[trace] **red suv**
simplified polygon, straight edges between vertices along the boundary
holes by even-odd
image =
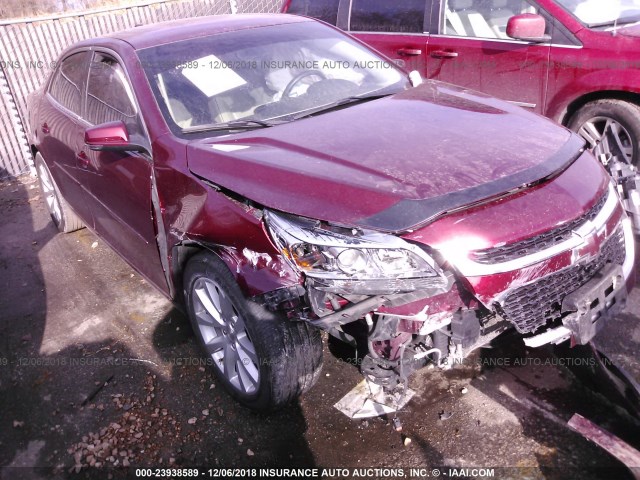
[[[312,19],[278,14],[203,18],[146,26],[75,44],[63,53],[50,79],[30,100],[30,141],[43,193],[55,224],[64,233],[88,226],[166,296],[184,304],[207,359],[225,387],[244,404],[257,409],[281,406],[309,388],[317,378],[323,361],[320,330],[361,347],[363,372],[371,382],[401,395],[408,373],[432,361],[438,365],[458,361],[512,326],[533,346],[566,341],[587,343],[624,304],[633,281],[634,247],[631,225],[604,169],[585,148],[582,138],[552,122],[503,101],[434,81],[423,84],[342,31]]]
[[[319,18],[351,33],[409,70],[416,70],[426,77],[477,90],[508,101],[544,115],[580,133],[598,157],[606,163],[614,159],[637,165],[640,158],[640,0],[437,0],[287,0],[281,11]]]

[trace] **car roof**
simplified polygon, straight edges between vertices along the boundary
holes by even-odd
[[[218,34],[226,32],[283,24],[297,23],[314,20],[308,18],[282,14],[234,14],[232,15],[217,15],[182,19],[140,26],[106,35],[103,39],[117,39],[127,42],[137,50],[188,39]],[[101,39],[93,39],[82,43],[96,44]]]

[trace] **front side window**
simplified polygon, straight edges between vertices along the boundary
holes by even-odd
[[[512,16],[527,13],[539,14],[537,7],[525,0],[444,0],[443,5],[441,32],[447,35],[483,38],[509,39],[506,33],[507,22]],[[549,23],[546,28],[549,29]]]
[[[136,104],[134,94],[124,69],[113,56],[101,52],[95,52],[89,66],[89,72],[85,113],[85,120],[94,125],[116,121],[121,121],[126,125],[131,141],[138,144],[149,146],[149,142],[144,129]]]
[[[86,117],[87,121],[95,125],[119,120],[124,122],[127,126],[135,122],[137,114],[132,91],[122,67],[114,58],[106,54],[96,52],[90,65],[87,92],[87,98]]]
[[[71,55],[62,60],[61,64],[53,78],[49,90],[50,95],[61,105],[77,115],[81,116],[81,105],[83,81],[86,76],[88,51],[83,51]]]
[[[307,16],[319,19],[336,26],[338,13],[339,0],[292,0],[287,12],[287,13]]]
[[[412,33],[423,33],[426,0],[396,0],[392,2],[385,0],[353,0],[351,9],[350,26],[350,31],[375,32]]]
[[[306,21],[297,23],[256,28],[191,39],[144,49],[138,52],[143,68],[169,126],[177,135],[218,130],[231,122],[243,121],[246,126],[289,121],[332,108],[346,108],[347,104],[367,97],[392,94],[409,87],[407,76],[393,64],[342,33],[317,22]]]

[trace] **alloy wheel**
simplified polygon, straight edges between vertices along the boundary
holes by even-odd
[[[39,167],[38,172],[42,187],[44,197],[50,213],[54,218],[56,224],[60,224],[62,220],[62,212],[59,200],[51,177],[47,169],[44,165],[40,164]]]
[[[208,354],[213,360],[216,366],[232,386],[240,392],[246,394],[252,394],[257,391],[260,379],[259,361],[255,347],[248,332],[244,320],[225,292],[216,281],[206,278],[199,278],[194,282],[192,299],[198,329]]]
[[[587,120],[577,132],[587,141],[590,149],[600,161],[603,154],[608,159],[614,157],[619,161],[632,165],[634,156],[632,138],[630,134],[624,126],[612,118],[603,116],[598,116]]]

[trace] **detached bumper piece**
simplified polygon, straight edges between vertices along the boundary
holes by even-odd
[[[583,345],[587,344],[600,330],[609,318],[616,315],[624,308],[628,295],[622,268],[620,265],[609,264],[597,272],[593,278],[583,286],[565,297],[562,303],[562,311],[570,313],[563,318],[563,324],[571,331],[574,342]]]
[[[348,417],[353,419],[373,417],[395,413],[401,410],[411,399],[415,395],[415,391],[407,389],[401,394],[391,394],[385,391],[383,387],[363,379],[362,381],[333,406]]]

